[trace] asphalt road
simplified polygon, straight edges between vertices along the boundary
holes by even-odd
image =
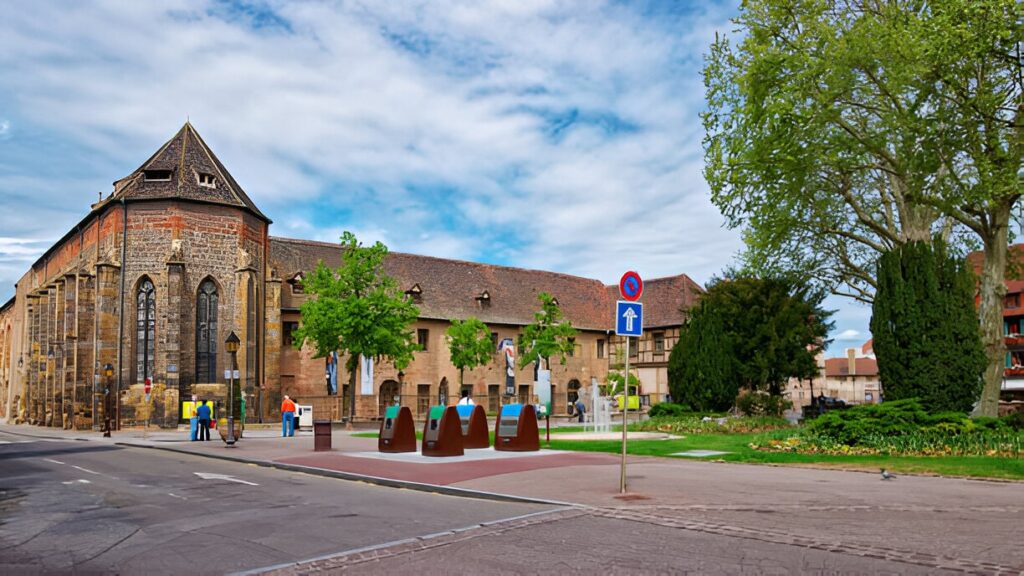
[[[545,510],[545,506],[459,498],[383,487],[148,449],[122,447],[89,442],[34,440],[0,433],[0,574],[222,574],[317,557],[326,554],[479,525]]]

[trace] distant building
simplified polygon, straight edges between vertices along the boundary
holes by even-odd
[[[810,405],[812,398],[822,396],[841,399],[848,404],[878,403],[882,394],[877,365],[869,339],[861,348],[847,348],[845,357],[825,358],[821,352],[818,356],[819,375],[813,379],[805,380],[790,379],[787,390],[795,408]]]
[[[341,418],[347,412],[348,385],[354,375],[357,419],[377,418],[396,400],[421,415],[432,404],[457,402],[459,373],[451,363],[444,333],[452,320],[476,316],[488,324],[495,347],[495,362],[465,373],[465,388],[493,414],[502,398],[504,365],[496,344],[507,337],[516,341],[539,307],[538,292],[553,294],[566,318],[580,331],[565,366],[552,362],[553,410],[563,413],[581,387],[605,382],[614,355],[625,343],[614,335],[613,310],[619,291],[596,280],[556,273],[390,252],[384,267],[421,311],[412,329],[423,349],[403,372],[387,364],[347,374],[345,357],[314,358],[310,348],[293,349],[293,332],[301,323],[300,307],[307,297],[302,281],[320,261],[335,267],[341,262],[339,245],[269,236],[270,220],[257,207],[189,123],[130,175],[115,182],[112,193],[91,206],[89,213],[33,264],[17,283],[15,297],[0,307],[0,419],[71,428],[91,428],[101,424],[107,397],[115,425],[132,425],[145,419],[165,427],[181,422],[181,401],[193,394],[224,403],[231,359],[223,344],[232,331],[242,342],[237,353],[238,386],[246,393],[247,420],[278,419],[282,394],[314,407],[314,417]],[[668,395],[667,361],[688,311],[703,290],[685,274],[646,281],[643,337],[633,340],[629,352],[643,398],[654,404]],[[534,401],[533,367],[529,366],[516,373],[519,400]]]

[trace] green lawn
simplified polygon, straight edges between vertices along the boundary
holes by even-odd
[[[786,465],[855,470],[877,471],[883,467],[893,472],[948,476],[1024,480],[1024,459],[1018,458],[935,456],[878,456],[805,454],[760,451],[750,448],[749,444],[760,435],[755,433],[737,434],[692,434],[681,438],[665,440],[629,440],[627,453],[635,455],[681,458],[776,465]],[[589,452],[621,453],[621,440],[559,440],[559,433],[580,432],[582,427],[562,427],[552,431],[550,442],[545,442],[544,429],[540,431],[541,447],[559,450]],[[678,457],[671,454],[690,450],[715,450],[729,453],[705,458]],[[353,434],[359,437],[375,438],[379,434],[372,432]],[[422,438],[419,430],[416,438]]]

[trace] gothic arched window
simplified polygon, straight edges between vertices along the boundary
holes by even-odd
[[[197,331],[196,342],[197,347],[196,360],[196,383],[213,383],[218,381],[216,372],[217,364],[216,358],[217,350],[217,322],[218,296],[216,284],[210,279],[206,279],[200,285],[197,297],[197,316],[196,327]]]
[[[135,345],[136,355],[136,382],[143,382],[153,377],[155,362],[155,291],[153,283],[146,277],[139,283],[136,295],[137,321],[137,328]]]

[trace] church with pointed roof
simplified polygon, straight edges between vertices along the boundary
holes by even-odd
[[[565,413],[584,389],[603,385],[624,342],[615,336],[612,315],[618,289],[595,280],[563,274],[390,252],[384,266],[421,310],[414,327],[421,349],[404,372],[387,365],[360,364],[356,374],[345,374],[345,357],[315,358],[311,350],[293,348],[291,334],[301,324],[302,280],[320,262],[337,267],[341,256],[338,245],[269,236],[270,222],[188,122],[134,172],[114,182],[112,193],[92,205],[90,211],[27,270],[17,283],[15,297],[0,307],[0,420],[73,429],[100,428],[108,418],[113,428],[147,423],[173,429],[185,420],[186,404],[192,396],[214,401],[222,417],[230,385],[243,391],[246,422],[280,420],[279,405],[284,394],[313,409],[314,417],[340,420],[353,412],[357,420],[374,420],[396,401],[422,415],[434,404],[454,404],[464,390],[494,413],[504,394],[504,365],[496,351],[494,364],[466,371],[460,391],[458,370],[452,365],[444,334],[452,319],[479,318],[489,326],[494,345],[506,338],[516,340],[539,306],[537,295],[542,291],[554,295],[566,318],[578,329],[574,351],[564,365],[552,364],[553,412]],[[646,282],[644,335],[628,347],[644,402],[657,403],[668,396],[667,361],[687,312],[703,289],[682,274]],[[522,402],[535,402],[532,367],[516,372],[516,394]],[[230,333],[238,339],[236,352],[226,348]]]

